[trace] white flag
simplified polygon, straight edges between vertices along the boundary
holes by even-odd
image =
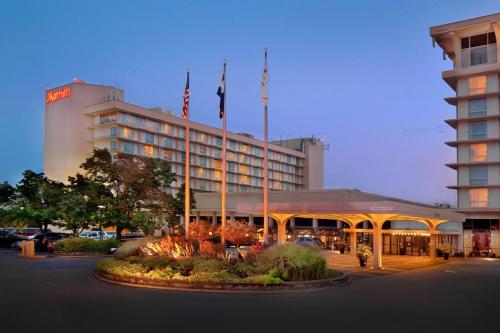
[[[265,61],[262,78],[261,85],[261,91],[262,99],[264,106],[267,106],[268,99],[267,84],[269,80],[269,75],[267,61],[267,48],[265,51]]]

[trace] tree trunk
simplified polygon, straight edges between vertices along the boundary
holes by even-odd
[[[123,229],[122,227],[118,227],[117,225],[116,230],[116,238],[117,240],[121,240],[122,236],[121,234],[122,234]]]

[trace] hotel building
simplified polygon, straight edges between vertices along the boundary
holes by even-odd
[[[454,118],[446,120],[447,124],[456,129],[456,139],[445,144],[456,149],[457,155],[456,161],[446,165],[457,171],[457,183],[448,187],[457,190],[458,198],[458,211],[466,214],[464,226],[464,250],[466,255],[486,255],[493,254],[500,255],[500,235],[499,231],[500,209],[500,45],[500,13],[442,25],[430,28],[430,34],[433,39],[442,49],[444,55],[452,61],[453,68],[442,73],[443,80],[454,90],[454,96],[445,98],[446,102],[454,107],[455,113]]]
[[[94,147],[109,149],[112,154],[125,153],[164,159],[172,164],[172,169],[179,177],[172,187],[173,193],[183,182],[185,155],[185,121],[167,110],[159,108],[145,108],[124,102],[124,91],[110,86],[85,84],[82,80],[69,84],[46,91],[45,112],[45,154],[44,169],[47,177],[54,180],[63,181],[80,171],[79,167],[91,154]],[[269,145],[269,171],[270,189],[287,191],[323,188],[323,155],[324,143],[316,137],[275,142]],[[194,191],[208,192],[219,192],[221,187],[222,130],[192,121],[190,127],[191,187]],[[228,192],[250,192],[261,191],[263,184],[263,142],[246,133],[237,134],[228,132],[227,139],[227,172]]]

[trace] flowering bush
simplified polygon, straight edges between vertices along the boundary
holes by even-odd
[[[172,237],[168,236],[163,238],[158,242],[148,242],[145,246],[141,247],[141,254],[148,256],[168,256],[174,258],[192,257],[195,253],[194,247],[191,241],[185,239],[181,237]]]
[[[373,255],[372,250],[370,246],[364,243],[359,243],[357,246],[356,251],[356,255],[363,258],[372,256]]]
[[[189,238],[197,241],[198,245],[198,248],[201,248],[202,244],[210,239],[214,238],[218,233],[218,229],[212,224],[207,222],[201,221],[195,221],[190,224],[189,231]]]
[[[248,223],[237,221],[227,221],[225,229],[221,229],[219,233],[223,234],[226,240],[238,248],[242,243],[250,242],[252,238],[252,234],[254,233],[254,227],[247,224]]]

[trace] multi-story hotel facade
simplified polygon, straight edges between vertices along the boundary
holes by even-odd
[[[500,234],[499,230],[500,210],[500,42],[500,13],[442,25],[430,28],[430,34],[433,39],[443,50],[443,54],[453,62],[453,68],[442,73],[443,80],[456,92],[454,96],[445,98],[446,102],[454,107],[455,116],[445,122],[456,130],[456,139],[445,143],[449,146],[457,149],[456,161],[446,165],[457,171],[457,183],[448,187],[457,190],[458,200],[458,211],[466,214],[464,226],[464,250],[466,255],[487,255],[493,253],[500,256]]]
[[[185,121],[167,110],[159,108],[145,108],[124,102],[124,91],[111,86],[93,85],[80,81],[75,82],[46,91],[45,112],[45,153],[44,170],[47,177],[54,180],[63,181],[80,171],[79,167],[92,152],[93,148],[108,148],[113,156],[119,152],[163,159],[171,163],[172,169],[178,176],[172,187],[174,193],[184,181],[185,165]],[[321,139],[309,138],[279,141],[269,144],[269,171],[270,189],[287,191],[323,188],[323,150],[325,146]],[[207,192],[219,192],[221,187],[222,139],[222,130],[192,121],[190,121],[191,188],[196,191]],[[228,132],[227,139],[227,172],[228,192],[253,192],[263,190],[263,142],[246,133],[237,134]]]

